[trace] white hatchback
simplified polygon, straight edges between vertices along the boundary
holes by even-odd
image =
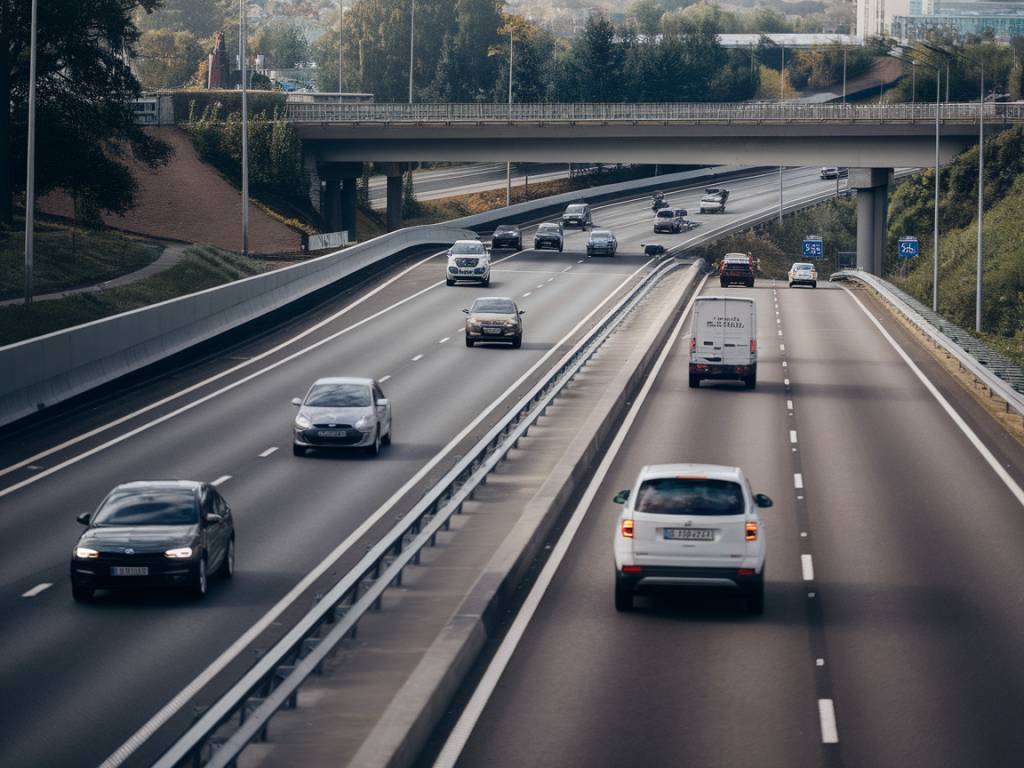
[[[813,288],[816,288],[817,278],[817,272],[815,266],[810,263],[794,263],[788,273],[789,287],[796,285],[809,285]]]
[[[615,604],[618,611],[633,610],[635,593],[652,588],[718,588],[738,593],[744,598],[749,614],[763,613],[766,546],[764,526],[757,509],[772,506],[772,500],[764,494],[753,494],[742,469],[721,465],[682,463],[644,466],[641,470],[634,488],[621,491],[614,500],[623,505],[614,536],[615,584]]]

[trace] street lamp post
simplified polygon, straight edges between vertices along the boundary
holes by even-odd
[[[976,276],[976,309],[975,328],[976,332],[981,332],[982,328],[983,274],[984,259],[983,242],[983,201],[984,143],[984,105],[985,101],[984,86],[984,61],[981,65],[979,104],[979,140],[978,192],[977,241]]]
[[[27,156],[26,194],[25,207],[24,268],[25,287],[23,300],[26,305],[32,303],[33,287],[34,231],[35,177],[35,124],[36,80],[37,0],[32,0],[31,11],[29,91],[28,95]]]
[[[510,26],[509,35],[509,71],[508,92],[509,120],[511,121],[512,115],[513,93],[513,44],[514,40],[512,28]],[[506,171],[507,175],[506,182],[506,207],[511,205],[512,188],[511,175],[511,161],[508,159]]]
[[[339,1],[339,37],[338,46],[339,50],[338,63],[338,93],[342,92],[343,88],[343,36],[343,23],[345,11],[344,0]]]
[[[912,106],[916,105],[916,69],[917,63],[916,59],[911,61],[912,67]]]
[[[847,88],[847,50],[844,46],[843,51],[843,84],[842,103],[845,104],[846,102]]]
[[[243,256],[248,256],[249,246],[249,209],[248,199],[249,195],[248,182],[248,127],[246,41],[247,31],[246,0],[239,0],[240,14],[240,26],[239,53],[241,72],[242,118],[242,199]]]
[[[408,93],[408,103],[413,104],[413,84],[414,62],[415,21],[415,0],[411,0],[410,46],[409,78]]]

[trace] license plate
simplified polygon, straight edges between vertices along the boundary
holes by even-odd
[[[339,438],[347,436],[347,430],[319,430],[316,435],[321,438]]]
[[[496,335],[502,333],[500,328],[485,327],[482,329],[485,334],[489,334]]]
[[[709,541],[713,540],[714,536],[714,529],[674,528],[666,528],[664,531],[664,538],[672,540],[686,540]]]
[[[149,568],[144,566],[122,567],[113,566],[110,570],[112,576],[149,576]]]

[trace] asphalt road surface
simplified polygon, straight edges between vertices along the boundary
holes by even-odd
[[[1018,661],[1024,629],[1018,557],[1024,530],[1024,452],[862,291],[854,291],[1008,474],[1005,483],[849,292],[827,282],[812,290],[759,279],[754,290],[708,283],[705,294],[755,297],[759,319],[759,381],[755,392],[726,383],[688,388],[688,321],[613,461],[566,554],[486,704],[475,709],[479,717],[457,764],[463,768],[535,765],[638,766],[836,766],[888,768],[1020,765],[1024,751],[1024,677]],[[612,545],[618,509],[610,500],[617,491],[632,486],[641,465],[678,460],[739,465],[776,506],[762,511],[768,534],[766,609],[763,617],[748,617],[738,598],[667,594],[641,598],[633,614],[614,611]]]
[[[585,259],[583,233],[569,233],[566,253],[522,251],[495,264],[490,289],[443,286],[444,258],[426,258],[280,332],[234,349],[228,359],[205,360],[116,397],[99,398],[92,407],[72,411],[66,424],[47,419],[0,447],[0,536],[8,548],[0,566],[0,691],[0,766],[97,766],[148,723],[158,735],[107,764],[147,764],[192,716],[191,706],[236,678],[312,601],[311,570],[338,576],[412,499],[401,495],[419,479],[443,471],[442,450],[532,368],[544,369],[554,347],[646,262],[638,243],[651,237],[652,216],[646,196],[631,201],[595,207],[595,224],[615,229],[622,246],[616,259]],[[186,478],[216,482],[235,512],[239,569],[231,583],[215,581],[202,603],[173,595],[100,595],[94,604],[73,603],[68,582],[68,559],[80,530],[74,515],[93,509],[118,482],[152,478]],[[394,408],[394,443],[378,460],[347,454],[290,455],[291,397],[301,396],[315,378],[326,375],[367,375],[379,378]],[[526,310],[524,348],[464,348],[461,309],[481,293],[512,296]],[[726,410],[693,409],[714,439],[713,424],[736,423],[731,437],[763,448],[774,438],[785,413],[766,415],[760,405],[778,394],[769,365],[765,387],[753,395],[707,390],[700,398],[717,398]],[[727,227],[739,217],[775,205],[778,177],[773,173],[734,183],[728,215],[699,217],[704,228]],[[830,189],[812,169],[788,171],[791,194]],[[757,452],[749,448],[742,457],[769,492],[781,495],[785,476],[755,467]],[[695,208],[700,189],[669,195],[672,204]],[[783,576],[791,564],[776,552],[773,574]],[[607,588],[594,584],[596,604],[606,608]],[[771,611],[785,604],[773,582]],[[667,245],[685,242],[687,235],[657,237]],[[822,290],[807,301],[843,298]],[[738,408],[752,419],[741,430]],[[657,622],[640,613],[635,622]]]

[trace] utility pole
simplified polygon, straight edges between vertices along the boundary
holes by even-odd
[[[916,68],[917,64],[916,60],[912,60],[912,108],[916,103]],[[913,109],[912,112],[913,115]]]
[[[415,0],[411,0],[410,46],[409,78],[408,97],[408,102],[411,106],[413,102],[413,84],[414,62],[415,19]]]
[[[25,278],[24,304],[32,304],[33,290],[34,224],[35,184],[35,124],[36,80],[37,0],[32,0],[31,11],[29,92],[28,117],[27,157],[25,233],[24,241],[25,251],[24,268]]]
[[[780,102],[784,101],[785,71],[785,48],[783,44],[781,51],[780,83]]]
[[[977,333],[982,331],[983,275],[984,258],[983,243],[983,221],[984,213],[983,209],[984,137],[984,105],[985,101],[984,84],[984,61],[981,65],[979,114],[979,144],[978,187],[977,247],[976,274],[976,308],[975,329]]]
[[[343,24],[345,9],[344,4],[344,0],[339,0],[339,24],[338,28],[339,34],[338,49],[339,47],[338,58],[338,92],[343,92]]]
[[[241,72],[242,116],[242,214],[243,244],[242,255],[247,257],[249,252],[249,231],[248,149],[247,71],[246,54],[247,21],[246,12],[246,0],[239,0],[240,12],[240,29],[239,52]]]
[[[847,90],[847,50],[844,46],[843,51],[843,82],[842,103],[845,104],[846,102]]]
[[[940,183],[939,148],[940,143],[939,124],[941,85],[941,70],[936,64],[936,91],[935,124],[934,213],[933,244],[933,285],[932,308],[934,312],[938,312],[938,284],[939,262],[939,205]]]
[[[509,73],[508,90],[509,122],[512,118],[513,90],[513,64],[514,60],[513,47],[513,30],[510,24],[509,37]],[[511,173],[511,160],[507,161],[506,207],[511,205],[512,188]]]
[[[784,213],[783,206],[783,178],[784,166],[779,165],[779,221],[780,227],[783,223],[783,217]]]

